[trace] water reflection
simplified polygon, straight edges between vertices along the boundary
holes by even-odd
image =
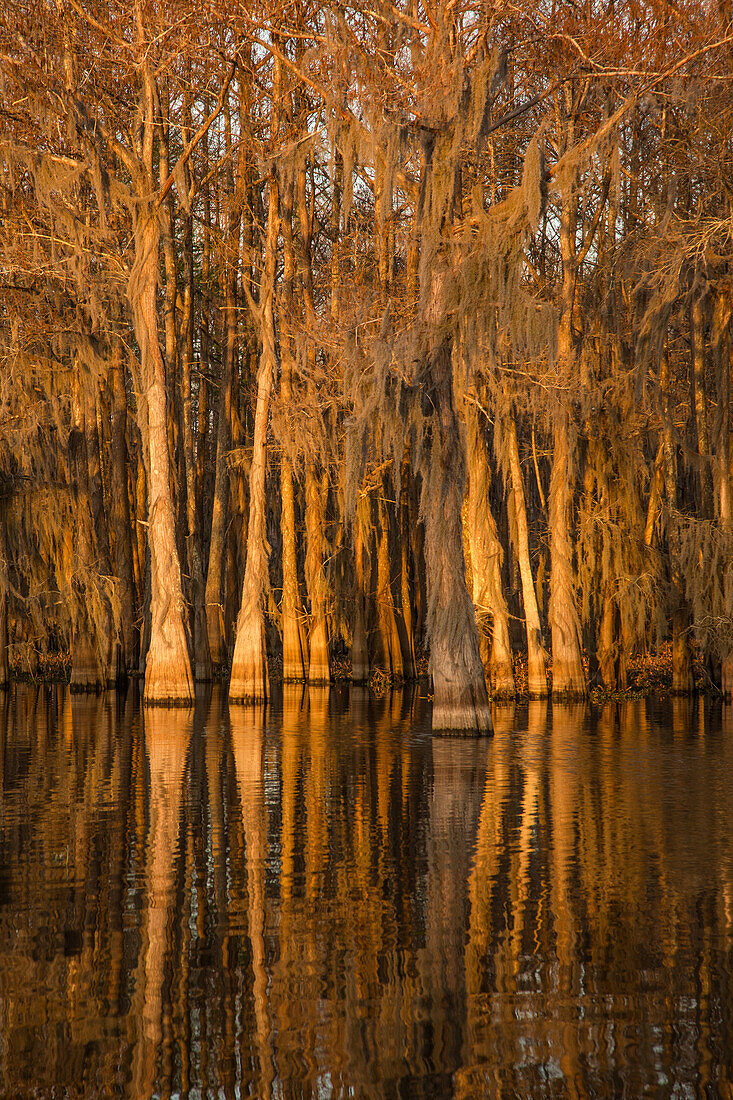
[[[15,687],[0,698],[0,1095],[299,1097],[563,1097],[731,1095],[733,1036],[733,825],[733,708],[686,701],[612,703],[597,709],[541,702],[495,708],[493,740],[435,740],[420,693],[398,692],[378,701],[366,690],[288,686],[269,708],[228,707],[218,689],[198,699],[194,710],[141,710],[136,694],[77,697],[60,689]]]

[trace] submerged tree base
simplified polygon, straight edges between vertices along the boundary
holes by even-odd
[[[504,660],[500,661],[490,660],[488,669],[489,679],[491,686],[491,694],[493,698],[502,699],[514,698],[517,693],[513,666],[511,660]]]
[[[469,738],[489,736],[493,735],[493,725],[489,706],[477,707],[473,704],[459,704],[449,705],[445,703],[433,708],[432,729],[433,734],[437,736],[453,736]]]
[[[432,729],[434,734],[439,735],[472,737],[489,736],[493,733],[493,726],[490,707],[485,698],[476,698],[476,694],[470,687],[459,689],[444,684],[436,689],[433,702]]]
[[[260,608],[255,606],[248,616],[241,617],[237,632],[229,689],[229,702],[234,703],[250,703],[266,701],[269,695],[268,684],[268,664],[265,637],[264,620]]]
[[[187,652],[184,660],[167,659],[155,651],[152,644],[146,665],[143,701],[145,705],[176,705],[181,703],[190,705],[194,698],[194,687]]]

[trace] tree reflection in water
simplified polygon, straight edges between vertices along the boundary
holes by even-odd
[[[197,700],[195,711],[140,710],[135,694],[73,697],[59,689],[16,687],[0,697],[0,799],[0,1095],[494,1097],[731,1095],[733,906],[732,825],[733,710],[704,702],[610,704],[596,709],[543,702],[495,707],[493,740],[432,740],[425,702],[408,690],[377,701],[367,690],[288,686],[269,708],[227,707],[218,690]]]

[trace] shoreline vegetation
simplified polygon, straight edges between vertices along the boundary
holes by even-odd
[[[673,691],[672,645],[666,644],[656,653],[638,655],[628,662],[628,685],[622,689],[609,689],[599,682],[591,681],[585,697],[552,692],[552,667],[548,664],[548,691],[541,697],[561,701],[587,700],[593,704],[672,695],[709,695],[715,698],[725,698],[719,687],[711,680],[699,655],[693,653],[691,690],[682,693]],[[415,677],[409,680],[398,678],[380,668],[372,668],[367,681],[353,681],[350,657],[332,658],[329,685],[335,687],[350,683],[367,687],[377,699],[394,690],[410,689],[417,686],[428,691],[427,697],[431,698],[428,656],[417,655]],[[47,654],[39,660],[36,675],[31,674],[19,661],[11,659],[9,669],[10,677],[5,686],[15,683],[48,684],[70,684],[71,660],[69,653]],[[538,697],[528,694],[528,664],[525,654],[513,657],[514,687],[513,693],[498,693],[487,684],[488,699],[493,703],[509,703],[525,701]],[[271,683],[308,685],[308,680],[284,681],[282,659],[275,657],[268,661]],[[209,682],[227,684],[230,677],[224,668]],[[142,682],[143,674],[131,674],[129,679]]]
[[[68,653],[68,681],[77,693],[140,677],[145,704],[190,703],[200,682],[227,677],[230,701],[264,703],[276,678],[324,685],[343,675],[376,686],[430,676],[434,729],[479,736],[491,732],[491,696],[621,697],[663,685],[680,696],[701,688],[733,693],[733,294],[733,15],[730,0],[500,5],[474,0],[304,5],[265,0],[203,8],[187,0],[96,0],[42,5],[16,0],[0,18],[0,682],[19,664],[34,675],[49,653]]]

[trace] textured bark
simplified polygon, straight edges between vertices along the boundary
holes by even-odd
[[[209,650],[213,666],[220,666],[225,663],[227,657],[224,625],[224,610],[222,604],[222,592],[226,539],[226,532],[230,484],[226,458],[230,443],[231,355],[233,348],[235,318],[233,304],[230,312],[229,306],[225,312],[226,333],[225,352],[222,369],[217,427],[215,472],[211,518],[211,529],[205,593]]]
[[[89,379],[89,385],[85,386],[83,391],[84,411],[84,425],[89,482],[89,501],[93,519],[97,566],[99,572],[109,577],[112,573],[109,537],[109,519],[106,513],[104,498],[100,449],[100,435],[98,425],[98,384],[96,379]]]
[[[705,348],[704,344],[705,324],[704,298],[707,287],[704,282],[698,282],[694,290],[691,311],[692,379],[695,425],[698,455],[700,459],[699,487],[701,516],[710,520],[713,515],[713,495],[712,472],[710,461],[710,445],[707,418],[707,403],[705,373]]]
[[[411,494],[410,457],[409,443],[406,440],[401,469],[400,501],[399,505],[401,568],[401,630],[403,673],[406,679],[415,679],[416,671],[412,603],[412,588],[410,567],[411,539],[410,498]]]
[[[693,689],[692,662],[688,629],[688,616],[685,607],[680,607],[672,614],[672,694],[690,694]]]
[[[211,679],[211,662],[206,623],[205,593],[202,561],[201,532],[197,520],[196,463],[192,406],[192,356],[186,328],[182,326],[182,337],[180,350],[176,322],[177,273],[173,234],[172,212],[169,195],[160,210],[165,271],[164,327],[169,393],[181,394],[180,410],[174,418],[174,435],[180,434],[179,446],[173,451],[180,455],[179,469],[181,512],[180,529],[185,530],[185,557],[189,578],[190,608],[190,634],[192,641],[193,671],[196,680],[203,681]],[[169,176],[168,142],[165,124],[161,128],[160,157],[160,180],[163,185]],[[176,385],[180,366],[180,391]],[[191,303],[188,292],[189,302],[189,323]]]
[[[515,422],[512,416],[508,416],[505,426],[510,468],[517,544],[515,548],[519,564],[525,615],[528,655],[528,692],[531,697],[540,698],[548,695],[546,657],[542,643],[539,611],[530,557],[528,525],[527,520],[523,477],[520,462]]]
[[[147,533],[146,522],[143,518],[147,513],[147,481],[144,456],[140,451],[147,446],[141,442],[139,426],[146,417],[145,409],[139,409],[136,421],[138,428],[134,466],[131,464],[128,482],[128,499],[132,502],[134,518],[133,523],[133,561],[135,586],[141,606],[145,603],[144,592],[146,583]],[[144,671],[144,655],[141,653],[141,671]]]
[[[430,643],[430,667],[434,691],[432,726],[434,732],[453,731],[473,735],[490,733],[492,726],[473,605],[466,584],[461,515],[465,485],[465,466],[464,449],[452,400],[451,344],[445,343],[431,353],[426,373],[433,411],[430,420],[430,444],[423,476],[422,514],[425,518],[425,547],[428,606],[427,626]]]
[[[549,498],[549,513],[551,570],[549,611],[548,615],[552,639],[552,693],[583,697],[588,692],[581,654],[581,632],[574,594],[572,558],[572,546],[570,538],[570,514],[572,499],[572,486],[569,433],[566,414],[560,410],[555,427],[555,438]]]
[[[306,679],[308,675],[308,649],[306,619],[300,595],[297,565],[297,546],[293,471],[289,455],[283,450],[280,467],[283,592],[281,608],[283,652],[283,681],[294,681]],[[293,399],[292,389],[293,339],[290,327],[295,315],[294,284],[296,266],[293,239],[293,185],[291,181],[284,191],[282,216],[284,301],[281,322],[281,404],[285,412]]]
[[[306,579],[310,603],[311,625],[309,644],[309,683],[326,683],[330,681],[329,644],[328,623],[326,613],[326,599],[327,589],[324,569],[325,551],[325,514],[328,485],[326,475],[319,479],[313,466],[310,462],[306,468],[306,535],[307,539],[306,562]]]
[[[294,490],[292,469],[288,458],[284,454],[281,463],[281,512],[283,587],[282,607],[283,657],[283,680],[290,681],[307,679],[308,674],[308,651],[305,624],[305,615],[300,598],[297,567]]]
[[[269,691],[263,600],[268,583],[268,549],[266,539],[266,454],[268,421],[272,388],[276,366],[275,335],[273,305],[279,224],[277,183],[273,176],[270,182],[265,261],[259,304],[253,311],[259,324],[262,345],[257,376],[257,395],[249,485],[250,491],[246,563],[229,690],[230,701],[254,701],[267,699]]]
[[[148,537],[151,560],[151,634],[146,663],[144,703],[160,703],[172,701],[190,701],[193,697],[193,681],[184,624],[184,607],[171,492],[165,381],[165,371],[159,345],[156,305],[158,278],[158,254],[159,232],[156,214],[142,208],[138,213],[135,234],[135,261],[128,288],[136,336],[141,355],[141,376],[143,391],[138,397],[139,415],[142,419],[141,433],[147,444],[148,506]]]
[[[466,410],[468,473],[467,527],[470,552],[473,601],[481,631],[482,620],[491,619],[491,642],[488,648],[486,666],[493,694],[497,696],[511,697],[516,693],[509,633],[509,615],[502,588],[501,567],[503,555],[489,499],[490,472],[486,447],[475,404],[470,403]]]
[[[7,592],[4,584],[0,583],[0,689],[7,687],[10,679],[8,647],[8,609]],[[4,570],[4,562],[0,567],[0,577]]]
[[[246,562],[240,610],[238,618],[229,692],[230,702],[266,700],[269,693],[263,600],[267,578],[266,511],[266,448],[267,426],[275,362],[274,329],[272,321],[272,300],[270,292],[264,307],[265,319],[263,330],[264,339],[257,379],[257,396],[250,477],[250,491]]]
[[[73,483],[74,511],[74,573],[70,579],[74,595],[72,607],[71,661],[70,690],[80,692],[101,690],[105,683],[103,660],[94,614],[95,606],[99,615],[99,606],[92,590],[93,578],[96,571],[96,553],[90,497],[88,464],[83,403],[83,387],[88,378],[81,382],[77,374],[74,404],[74,425],[69,437],[69,468]]]
[[[672,403],[670,388],[668,355],[665,348],[660,366],[660,379],[665,415],[662,431],[664,485],[668,516],[666,528],[668,577],[670,585],[670,605],[669,612],[672,647],[672,691],[676,694],[689,694],[692,689],[692,660],[689,638],[690,612],[685,593],[685,581],[680,569],[681,554],[679,529],[675,514],[678,506],[678,471],[672,433]]]
[[[361,497],[357,507],[354,528],[355,586],[355,607],[351,654],[351,674],[353,682],[360,683],[368,680],[370,675],[367,642],[365,596],[364,539],[364,519],[362,514],[366,501]]]
[[[617,691],[619,686],[619,674],[618,659],[619,655],[618,632],[618,619],[616,602],[608,592],[604,596],[599,633],[598,655],[599,669],[604,686],[608,691]]]
[[[71,693],[92,692],[101,691],[106,684],[96,640],[91,622],[80,616],[74,624],[71,641],[71,668],[69,685]]]
[[[208,638],[211,661],[216,667],[224,664],[227,658],[225,616],[222,601],[229,493],[229,474],[225,457],[231,444],[232,390],[237,371],[237,343],[238,333],[237,306],[237,273],[241,219],[243,176],[242,152],[241,151],[236,179],[232,169],[228,173],[229,204],[227,214],[227,259],[225,277],[224,341],[216,426],[215,472],[212,497],[210,540],[205,595]],[[232,149],[231,121],[227,110],[226,121],[227,148]],[[201,453],[204,449],[202,438],[200,444]]]
[[[127,420],[127,405],[120,345],[115,345],[112,351],[108,371],[108,384],[111,397],[111,431],[110,496],[111,502],[110,519],[114,537],[114,551],[120,607],[121,631],[121,667],[128,671],[136,669],[139,658],[139,632],[135,621],[136,596],[135,587],[130,502],[128,488],[128,454],[126,428]]]
[[[733,651],[726,656],[722,663],[721,676],[721,687],[724,699],[729,703],[733,698]]]
[[[9,640],[8,605],[8,553],[6,527],[6,517],[3,506],[0,506],[0,688],[6,687],[10,680],[8,644]]]
[[[720,294],[716,299],[713,311],[711,343],[714,354],[719,398],[719,416],[720,422],[717,450],[718,503],[718,517],[721,523],[728,524],[733,520],[733,502],[731,476],[731,422],[730,399],[730,371],[731,355],[730,322],[733,305],[728,295]]]
[[[570,447],[570,412],[560,403],[555,412],[554,447],[549,496],[549,521],[551,566],[548,617],[551,634],[552,658],[552,693],[582,697],[587,693],[587,683],[581,655],[581,629],[575,601],[571,533],[571,512],[573,497],[573,472]],[[578,313],[576,329],[576,299],[580,261],[577,250],[578,206],[577,172],[570,172],[566,178],[561,195],[559,234],[562,272],[559,300],[558,365],[568,381],[582,372],[586,361],[582,354],[582,317]],[[572,148],[574,140],[575,105],[572,85],[563,88],[561,107],[565,127],[563,136],[566,149]]]
[[[389,545],[389,517],[383,495],[380,495],[377,504],[378,527],[377,532],[377,577],[376,606],[377,618],[375,636],[375,665],[383,669],[386,673],[399,679],[403,678],[402,651],[391,587],[391,575]]]

